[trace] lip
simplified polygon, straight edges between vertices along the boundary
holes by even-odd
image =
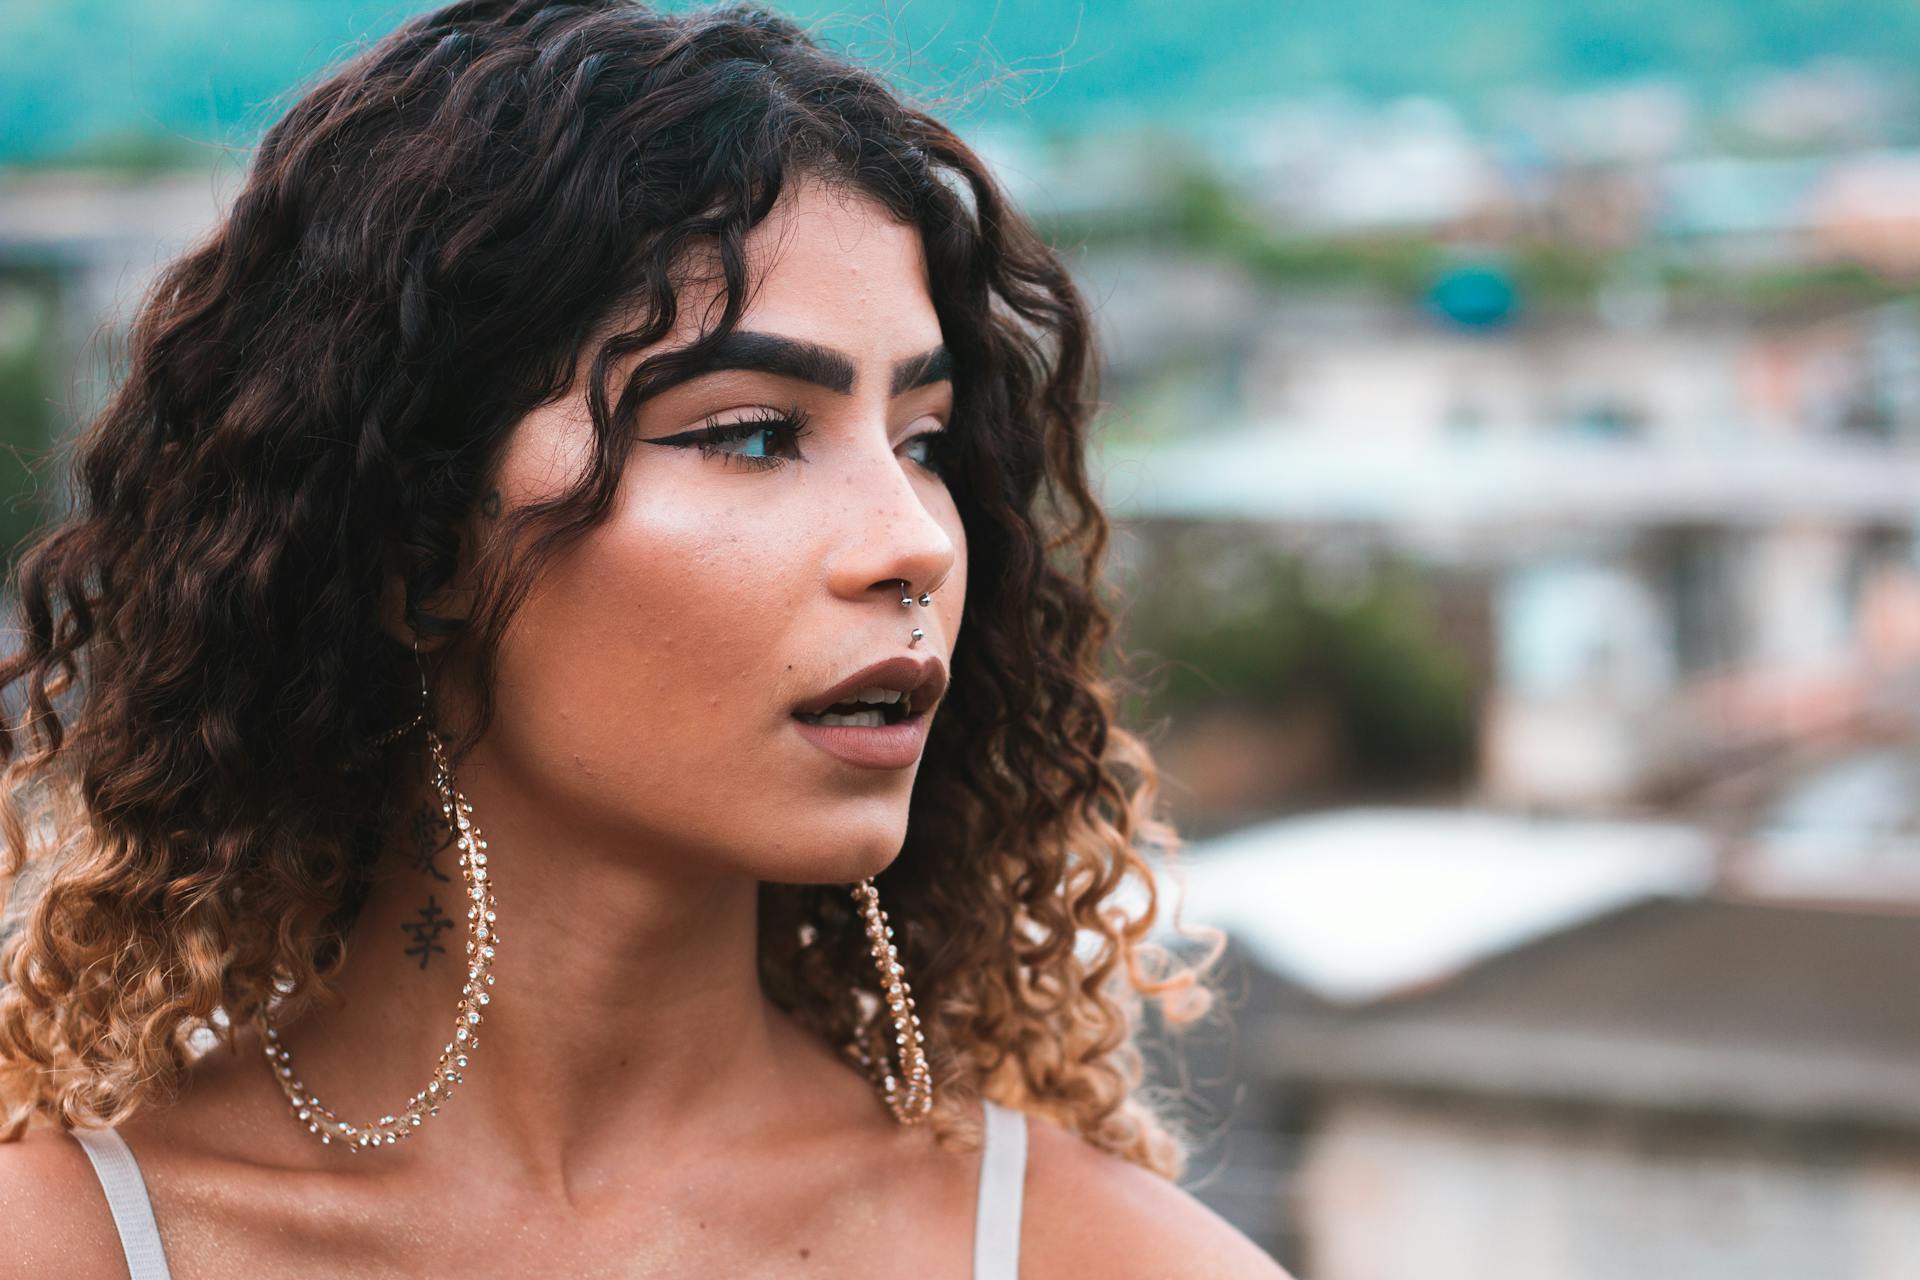
[[[922,753],[931,716],[928,711],[922,711],[896,724],[875,727],[844,725],[819,725],[792,718],[791,722],[802,737],[849,764],[871,769],[900,769],[914,766]]]
[[[902,655],[872,664],[854,673],[826,691],[793,708],[795,712],[818,713],[864,688],[876,685],[908,693],[917,718],[936,704],[944,692],[947,682],[946,668],[938,658],[930,655],[916,658]]]
[[[948,683],[944,665],[935,657],[922,658],[897,657],[868,666],[790,712],[790,721],[803,738],[843,761],[863,768],[894,769],[912,767],[922,753],[933,711]],[[914,714],[896,723],[878,726],[821,725],[799,720],[797,712],[815,712],[872,685],[907,691]]]

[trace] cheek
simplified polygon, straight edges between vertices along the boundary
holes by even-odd
[[[682,498],[624,498],[617,513],[546,569],[525,603],[500,656],[496,721],[522,766],[571,802],[620,810],[629,821],[637,804],[669,823],[677,807],[707,817],[754,790],[739,783],[767,747],[766,710],[777,690],[782,620],[794,616],[793,602],[782,597],[800,577],[793,540],[768,537],[751,510]]]

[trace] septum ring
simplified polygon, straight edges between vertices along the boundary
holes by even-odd
[[[911,607],[914,603],[907,580],[899,580],[902,592],[900,603],[904,606]],[[910,647],[925,637],[922,629],[916,627],[912,631],[908,642]],[[931,605],[930,592],[923,592],[918,599],[919,604],[925,608]]]

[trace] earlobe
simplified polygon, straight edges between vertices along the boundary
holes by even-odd
[[[377,621],[382,630],[403,648],[411,648],[416,642],[414,631],[407,623],[405,614],[406,594],[404,561],[397,549],[390,546],[383,552],[382,561],[383,567]]]
[[[428,631],[417,631],[408,620],[407,584],[409,573],[404,553],[391,549],[385,556],[377,620],[381,630],[403,649],[431,652],[443,642]],[[436,593],[432,601],[416,602],[417,608],[441,618],[457,618],[465,615],[433,607],[439,602],[459,598],[461,594],[456,583]]]

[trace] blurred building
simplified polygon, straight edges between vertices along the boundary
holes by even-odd
[[[1911,280],[1920,279],[1920,153],[1885,151],[1849,157],[1834,164],[1807,199],[1808,217],[1817,253],[1822,259],[1861,263],[1889,277]]]
[[[1299,1274],[1319,1280],[1638,1280],[1642,1276],[1894,1278],[1920,1268],[1920,1018],[1898,976],[1920,937],[1920,754],[1884,750],[1854,754],[1768,795],[1732,859],[1710,831],[1674,822],[1566,819],[1422,808],[1349,810],[1287,817],[1198,843],[1160,891],[1185,922],[1221,926],[1233,940],[1225,970],[1231,1037],[1206,1039],[1157,1077],[1197,1097],[1204,1157],[1189,1186]]]
[[[1920,1274],[1920,1018],[1900,975],[1920,942],[1920,915],[1706,899],[1657,899],[1629,906],[1501,955],[1446,982],[1346,1011],[1283,1009],[1245,1022],[1249,1062],[1284,1106],[1298,1154],[1289,1204],[1304,1242],[1303,1273],[1320,1280],[1600,1280],[1801,1280],[1809,1276],[1888,1280]]]
[[[1185,1185],[1300,1274],[1316,1253],[1326,1222],[1317,1212],[1302,1162],[1313,1156],[1311,1116],[1295,1058],[1273,1044],[1272,1026],[1338,1027],[1361,1011],[1459,981],[1502,956],[1648,900],[1707,892],[1715,874],[1714,850],[1705,832],[1674,822],[1551,818],[1437,808],[1377,807],[1279,818],[1196,843],[1180,869],[1161,868],[1159,942],[1179,951],[1193,942],[1164,914],[1177,905],[1181,921],[1223,929],[1232,941],[1222,970],[1224,1035],[1218,1027],[1195,1028],[1170,1042],[1158,1037],[1151,1057],[1155,1079],[1191,1100],[1198,1158]]]
[[[0,279],[25,272],[53,281],[52,333],[46,358],[54,369],[66,426],[86,418],[109,391],[114,374],[115,347],[144,292],[161,266],[209,231],[238,183],[237,167],[137,175],[85,170],[0,171]]]
[[[1920,665],[1920,560],[1920,303],[1900,300],[1833,315],[1761,321],[1737,309],[1677,306],[1626,276],[1587,313],[1569,311],[1476,328],[1358,296],[1277,298],[1216,311],[1233,331],[1236,412],[1157,439],[1111,441],[1101,459],[1110,503],[1138,521],[1245,520],[1288,531],[1305,547],[1389,548],[1444,573],[1482,578],[1491,599],[1493,680],[1484,709],[1483,795],[1494,802],[1613,807],[1683,791],[1740,753],[1818,732],[1847,733],[1864,718],[1911,715],[1888,691]]]

